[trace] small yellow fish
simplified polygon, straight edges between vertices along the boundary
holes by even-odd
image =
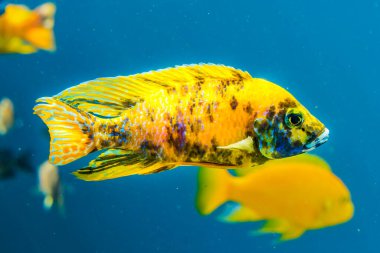
[[[3,98],[0,102],[0,135],[4,135],[8,133],[8,132],[12,127],[14,123],[14,108],[13,104],[11,100],[7,98]]]
[[[225,221],[230,222],[242,222],[266,220],[268,222],[257,232],[262,233],[277,233],[281,234],[280,240],[288,240],[298,238],[307,230],[324,228],[346,222],[352,218],[354,210],[349,191],[340,179],[332,173],[328,164],[318,157],[307,154],[279,160],[271,161],[254,169],[240,177],[234,177],[225,170],[207,169],[201,168],[199,172],[197,198],[196,202],[197,208],[201,214],[208,215],[225,202],[233,201],[239,204],[238,208],[229,211],[220,217]]]
[[[184,165],[197,165],[207,167],[231,168],[250,167],[264,163],[270,159],[282,158],[299,154],[311,150],[327,141],[329,132],[322,123],[318,120],[288,92],[279,86],[263,79],[251,77],[249,73],[222,65],[202,64],[183,66],[128,76],[101,78],[72,87],[53,97],[38,98],[34,111],[48,126],[51,138],[50,147],[50,161],[57,165],[64,165],[97,150],[107,150],[87,166],[74,174],[82,179],[91,181],[109,179],[136,174],[150,174]]]
[[[62,188],[60,183],[60,179],[57,167],[53,165],[48,161],[47,161],[40,165],[38,174],[39,178],[39,191],[45,196],[44,201],[44,208],[48,210],[55,204],[58,204],[62,209],[63,205],[63,197]]]
[[[23,5],[8,4],[5,8],[5,12],[0,17],[0,53],[11,53],[30,54],[35,52],[39,49],[51,51],[55,51],[55,46],[53,30],[54,24],[54,17],[56,9],[55,5],[52,3],[46,3],[33,10],[31,10],[27,7]]]

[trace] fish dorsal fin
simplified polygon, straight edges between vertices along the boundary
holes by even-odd
[[[154,157],[146,154],[125,150],[113,149],[109,149],[90,162],[88,167],[80,169],[73,173],[77,178],[87,181],[99,181],[134,175],[142,175],[155,173],[174,168],[177,164],[166,164],[158,160]]]
[[[202,80],[242,80],[251,78],[249,73],[222,65],[206,64],[200,64],[196,65],[186,65],[154,71],[146,72],[141,74],[95,79],[67,89],[54,97],[77,108],[93,114],[104,117],[117,117],[127,108],[145,99],[146,97],[164,89],[175,89],[184,84],[192,85]]]
[[[262,217],[256,213],[256,212],[249,208],[245,206],[238,204],[234,205],[232,204],[228,206],[227,206],[223,213],[219,216],[219,219],[225,222],[240,222],[257,221],[262,220]]]
[[[245,139],[235,143],[225,146],[220,146],[216,148],[223,149],[238,150],[245,151],[249,153],[253,153],[254,152],[253,141],[252,136],[251,138],[250,136]]]

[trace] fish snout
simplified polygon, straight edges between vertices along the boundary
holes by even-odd
[[[308,144],[304,145],[304,147],[303,151],[306,152],[310,151],[318,147],[326,142],[328,142],[327,141],[329,137],[329,131],[327,128],[323,128],[325,129],[314,139],[310,142]]]

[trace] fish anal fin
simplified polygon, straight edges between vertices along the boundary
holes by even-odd
[[[227,208],[223,214],[219,217],[222,221],[227,222],[242,222],[257,221],[262,220],[262,217],[259,215],[253,210],[245,206],[241,205],[238,205],[234,207],[227,207]]]
[[[248,73],[234,68],[221,65],[207,64],[190,65],[178,66],[174,68],[170,68],[133,75],[112,77],[95,79],[67,89],[55,96],[58,99],[87,112],[104,117],[117,117],[126,109],[143,100],[147,97],[160,91],[174,88],[175,89],[184,84],[188,85],[195,84],[201,79],[228,80],[239,80],[239,81],[252,78]],[[108,106],[108,111],[103,107]]]
[[[275,233],[280,234],[281,236],[279,240],[282,241],[290,240],[298,238],[305,232],[305,229],[301,227],[291,223],[285,220],[270,220],[266,222],[266,223],[261,229],[257,231],[258,234]]]
[[[90,162],[88,167],[80,169],[73,173],[78,178],[87,181],[99,181],[134,175],[142,175],[156,173],[176,167],[176,164],[168,164],[163,162],[152,156],[142,153],[125,150],[109,149]]]

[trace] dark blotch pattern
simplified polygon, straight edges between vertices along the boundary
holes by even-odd
[[[233,96],[230,102],[231,109],[234,110],[237,108],[238,104],[238,102],[236,98],[234,97],[236,96]]]

